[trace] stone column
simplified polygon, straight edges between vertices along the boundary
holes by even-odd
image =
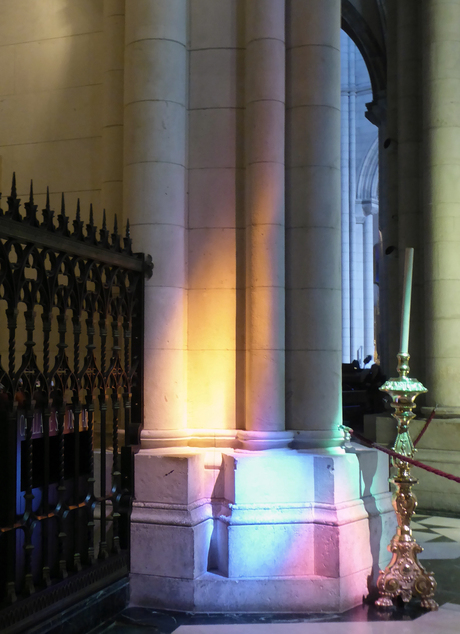
[[[348,46],[348,86],[349,90],[348,105],[349,161],[348,167],[349,177],[348,195],[349,199],[349,248],[350,260],[349,264],[350,278],[350,348],[351,360],[357,359],[358,352],[362,339],[360,301],[361,295],[359,281],[361,264],[357,255],[359,242],[356,212],[356,109],[355,46]]]
[[[287,428],[295,430],[299,445],[319,447],[336,444],[343,437],[337,428],[342,419],[341,394],[341,243],[340,220],[341,211],[340,136],[340,0],[290,0],[287,14],[289,39],[287,50],[287,134],[286,285],[286,400]]]
[[[349,38],[342,31],[341,45],[343,82],[344,86],[341,98],[341,170],[342,192],[341,204],[342,232],[342,258],[341,262],[342,270],[342,363],[348,363],[352,362],[351,349],[350,293],[350,237],[349,214],[349,108],[348,75]]]
[[[285,11],[284,0],[252,0],[246,3],[246,101],[245,105],[246,201],[246,271],[247,275],[246,362],[246,433],[240,436],[247,440],[259,438],[259,442],[277,442],[279,435],[269,433],[284,431],[285,395],[285,314],[284,291],[285,266],[284,239],[284,192],[285,168],[284,164],[285,128]]]
[[[460,54],[460,2],[456,0],[426,0],[423,5],[422,23],[425,27],[423,46],[423,124],[424,154],[425,251],[426,255],[425,270],[426,385],[429,391],[427,396],[430,404],[438,403],[442,408],[451,408],[451,413],[460,414],[460,391],[459,387],[460,367],[460,130],[460,66],[458,62]]]
[[[359,360],[361,365],[364,357],[364,273],[363,269],[364,263],[364,217],[362,213],[361,205],[357,205],[355,199],[354,224],[354,231],[355,237],[353,246],[353,250],[350,249],[353,262],[353,273],[352,277],[353,295],[353,303],[354,307],[353,314],[353,325],[355,348],[353,358]]]
[[[123,207],[123,101],[124,79],[124,16],[125,0],[104,0],[104,20],[103,24],[104,52],[103,92],[102,169],[102,208],[107,210],[110,218],[116,213],[120,224],[122,219]]]
[[[142,446],[154,446],[159,437],[169,438],[171,431],[185,426],[185,369],[184,364],[185,330],[185,251],[186,63],[187,0],[137,0],[126,3],[125,48],[124,159],[124,208],[131,221],[131,233],[137,249],[151,254],[154,262],[153,277],[146,282],[145,303],[145,417]]]
[[[363,271],[364,309],[364,346],[363,359],[371,354],[372,358],[369,367],[374,361],[374,264],[374,218],[373,211],[378,212],[378,206],[377,208],[371,203],[363,205],[364,217]]]

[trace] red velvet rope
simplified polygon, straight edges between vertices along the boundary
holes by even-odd
[[[403,461],[427,471],[456,482],[460,484],[460,477],[455,476],[429,466],[391,450],[378,444],[370,441],[357,432],[347,427],[347,431],[362,443],[370,447],[374,448],[402,461]]]
[[[414,446],[416,446],[426,431],[428,427],[435,415],[437,407],[437,404],[434,409],[433,409],[424,426],[414,442]]]

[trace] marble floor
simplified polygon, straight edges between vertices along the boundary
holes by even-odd
[[[420,559],[426,569],[434,573],[438,587],[435,598],[441,606],[437,612],[423,611],[415,600],[405,606],[401,603],[389,610],[379,610],[373,605],[362,605],[341,614],[265,614],[255,615],[227,614],[199,615],[163,612],[135,607],[128,607],[112,623],[93,630],[91,634],[262,634],[352,634],[386,634],[397,629],[398,634],[458,634],[460,628],[460,519],[418,514],[412,525],[415,538],[424,549]]]

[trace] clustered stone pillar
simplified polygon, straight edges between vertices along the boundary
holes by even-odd
[[[240,437],[270,444],[270,436],[270,432],[284,431],[285,389],[285,314],[284,291],[285,266],[284,259],[284,187],[285,175],[284,152],[285,116],[285,12],[284,0],[254,0],[246,3],[246,116],[245,135],[246,169],[246,265],[247,269],[246,374],[246,432]],[[277,433],[271,440],[276,443]]]
[[[204,330],[218,331],[221,326],[219,296],[230,300],[230,284],[221,282],[226,267],[235,267],[234,302],[226,302],[239,339],[243,312],[237,304],[244,297],[245,355],[245,430],[211,429],[219,419],[205,410],[196,419],[192,410],[196,387],[191,383],[189,409],[196,434],[187,447],[176,446],[183,437],[165,427],[175,410],[166,408],[162,398],[177,370],[173,365],[161,366],[161,338],[155,347],[147,341],[147,399],[148,410],[154,406],[159,432],[147,426],[142,439],[145,448],[170,438],[171,449],[138,452],[135,459],[136,492],[131,519],[131,598],[136,605],[203,612],[223,612],[231,605],[239,611],[297,611],[306,604],[315,609],[343,609],[361,601],[373,560],[379,560],[379,544],[369,546],[369,536],[385,531],[385,519],[367,512],[369,493],[357,484],[371,472],[374,496],[389,506],[386,478],[388,462],[368,451],[353,454],[321,449],[338,444],[343,438],[338,428],[341,419],[340,50],[340,0],[203,0],[142,3],[150,12],[137,13],[137,0],[128,0],[127,21],[126,107],[136,108],[137,122],[127,110],[125,161],[131,193],[139,206],[138,188],[145,192],[148,213],[137,207],[137,235],[155,256],[154,285],[146,318],[148,333],[160,333],[162,322],[153,309],[179,332],[182,324],[171,310],[183,300],[170,289],[181,288],[183,234],[180,229],[178,207],[166,204],[164,189],[170,182],[180,190],[180,176],[172,167],[183,164],[182,109],[182,65],[163,72],[183,52],[178,43],[185,34],[185,5],[190,7],[190,180],[189,289],[195,297],[189,304],[189,354],[198,351],[199,338],[208,346],[203,350],[212,363],[212,331],[201,338],[195,326],[200,320],[198,296],[211,292],[212,300],[201,305],[214,308],[203,316]],[[283,20],[287,14],[290,37],[288,135],[285,139],[285,53]],[[289,431],[283,429],[284,400],[284,314],[288,317],[286,370]],[[244,159],[244,251],[241,247],[241,155]],[[289,191],[288,250],[284,253],[284,192]],[[240,101],[242,58],[234,49],[244,47],[245,91]],[[290,292],[286,313],[283,301],[284,260]],[[240,451],[284,446],[294,436],[294,450],[285,447],[277,451]],[[127,77],[137,67],[143,69],[133,90]],[[215,395],[212,388],[194,402],[211,403]],[[137,17],[138,32],[131,36],[130,11]],[[235,246],[228,250],[217,229],[228,230],[228,242]],[[168,220],[177,243],[166,243]],[[226,195],[212,191],[227,182]],[[286,139],[290,169],[284,169]],[[231,409],[237,390],[228,391]],[[226,359],[241,352],[237,344]],[[240,286],[243,264],[246,286]],[[137,63],[130,60],[140,47]],[[162,49],[162,56],[145,52]],[[200,418],[210,427],[199,429]],[[209,99],[196,94],[209,90]],[[229,437],[232,447],[221,446]],[[223,342],[233,343],[224,332]],[[286,173],[290,187],[283,187]],[[155,176],[161,168],[163,180]]]
[[[142,446],[154,446],[158,439],[174,436],[173,431],[185,426],[185,316],[186,312],[185,239],[186,89],[186,58],[187,0],[138,0],[126,3],[125,44],[124,157],[124,206],[126,215],[130,218],[133,241],[137,249],[154,255],[153,277],[145,283],[145,356],[144,375],[145,415]]]
[[[286,411],[288,428],[295,430],[298,445],[322,447],[336,444],[342,437],[338,427],[342,420],[341,401],[341,245],[340,218],[341,214],[340,135],[340,40],[341,0],[290,0],[287,14],[289,39],[287,49],[287,157],[286,262],[286,370],[287,378]]]
[[[458,62],[460,54],[460,2],[456,0],[425,0],[422,21],[424,28],[423,55],[423,82],[424,88],[423,111],[423,130],[425,171],[424,175],[425,231],[425,300],[426,356],[428,399],[431,404],[438,403],[441,407],[450,408],[452,414],[460,415],[460,338],[460,153],[460,66]]]
[[[124,79],[124,12],[125,0],[104,0],[104,17],[103,28],[104,50],[103,95],[102,166],[102,208],[107,210],[111,217],[116,213],[119,223],[122,219],[123,207],[123,101]]]

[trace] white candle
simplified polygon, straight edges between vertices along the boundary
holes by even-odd
[[[412,281],[413,268],[414,248],[406,248],[405,253],[404,279],[403,286],[402,314],[401,323],[401,330],[400,353],[404,354],[408,354],[409,334],[410,316]]]

